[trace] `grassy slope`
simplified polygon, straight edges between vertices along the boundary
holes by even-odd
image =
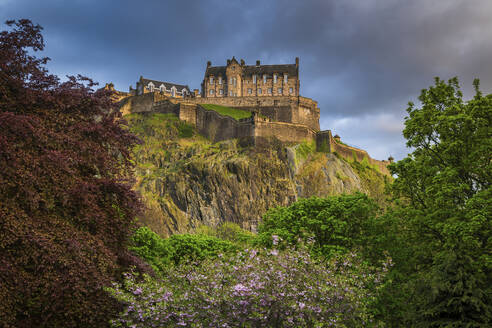
[[[248,118],[252,116],[252,112],[244,110],[231,108],[229,107],[219,105],[211,104],[202,104],[201,106],[205,108],[206,109],[215,111],[220,114],[222,115],[231,117],[237,120],[245,118]]]

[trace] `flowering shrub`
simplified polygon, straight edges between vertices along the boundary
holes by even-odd
[[[123,285],[115,284],[109,291],[116,298],[127,305],[117,320],[112,321],[113,327],[309,327],[352,326],[376,326],[368,310],[368,306],[386,270],[388,263],[384,264],[381,270],[372,270],[362,265],[353,253],[326,263],[316,263],[307,251],[290,249],[286,251],[253,249],[244,251],[228,258],[224,257],[206,260],[199,265],[183,265],[168,268],[162,280],[157,280],[145,275],[140,283],[134,274],[127,274]]]

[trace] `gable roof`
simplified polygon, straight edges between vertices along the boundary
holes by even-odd
[[[298,69],[295,64],[282,64],[280,65],[261,65],[257,66],[253,65],[247,66],[249,65],[243,66],[243,74],[246,75],[254,75],[252,74],[262,75],[264,74],[271,75],[275,73],[282,74],[287,74],[290,76],[298,76]],[[210,66],[206,68],[205,77],[212,76],[226,76],[226,66]]]
[[[143,84],[145,86],[152,82],[155,88],[159,88],[162,85],[164,85],[167,91],[168,90],[169,90],[174,86],[178,92],[182,92],[183,89],[190,91],[190,88],[186,85],[182,85],[166,82],[162,81],[154,80],[143,78],[140,79],[140,80]]]

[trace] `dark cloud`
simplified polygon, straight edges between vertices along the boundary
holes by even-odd
[[[407,101],[416,99],[421,89],[430,85],[435,75],[447,79],[456,75],[460,78],[466,95],[470,96],[472,78],[480,77],[484,92],[492,92],[492,20],[492,0],[409,1],[401,0],[311,0],[245,1],[241,0],[179,1],[64,1],[48,0],[42,1],[0,0],[0,19],[29,18],[45,27],[46,55],[54,60],[48,67],[58,75],[82,73],[102,82],[113,81],[119,89],[125,90],[141,76],[188,84],[193,88],[199,88],[207,59],[218,65],[234,55],[251,63],[258,59],[265,63],[292,63],[297,56],[301,58],[301,92],[318,101],[321,109],[321,127],[338,132],[345,141],[366,148],[375,158],[383,158],[391,154],[397,159],[407,154],[401,132]]]

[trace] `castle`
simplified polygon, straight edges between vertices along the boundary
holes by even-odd
[[[126,97],[120,97],[120,109],[123,115],[138,112],[151,112],[174,113],[182,120],[194,126],[199,133],[209,138],[215,142],[235,138],[255,143],[271,138],[275,138],[285,143],[315,142],[318,151],[336,153],[349,160],[356,159],[361,162],[364,158],[372,165],[378,167],[381,172],[389,174],[387,166],[391,161],[380,161],[372,159],[366,151],[346,145],[340,141],[338,136],[333,137],[330,130],[320,131],[319,121],[320,111],[315,100],[300,96],[299,65],[299,58],[295,58],[295,64],[275,65],[260,65],[260,60],[254,65],[245,65],[244,60],[237,61],[234,57],[224,66],[212,66],[210,60],[207,64],[200,92],[196,89],[191,92],[188,86],[147,79],[140,77],[135,89],[131,88]],[[245,118],[239,119],[220,114],[220,108],[246,113]]]

